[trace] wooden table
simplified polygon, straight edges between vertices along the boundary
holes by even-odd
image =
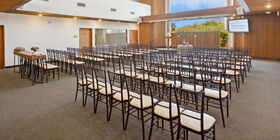
[[[35,78],[35,73],[33,69],[33,62],[37,60],[43,59],[44,57],[44,55],[37,55],[31,52],[23,51],[14,51],[14,66],[15,64],[15,57],[16,55],[29,60],[30,62],[30,72],[29,76],[30,74],[29,79],[31,76],[32,80],[32,85],[34,85],[36,77]]]

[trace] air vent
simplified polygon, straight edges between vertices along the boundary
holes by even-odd
[[[78,1],[77,6],[82,7],[86,7],[86,4],[84,3],[79,2]]]
[[[115,8],[111,8],[111,9],[112,12],[116,12],[118,10]]]
[[[135,12],[131,11],[130,13],[131,15],[135,15]]]

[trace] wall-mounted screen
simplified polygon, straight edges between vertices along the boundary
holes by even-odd
[[[248,33],[249,31],[249,20],[247,19],[240,19],[236,20],[229,20],[228,22],[228,26],[229,32],[236,33],[240,32],[243,33]]]

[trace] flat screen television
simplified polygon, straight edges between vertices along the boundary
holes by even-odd
[[[229,20],[228,22],[228,26],[229,32],[234,33],[249,33],[249,20],[247,19],[239,19],[237,20]]]

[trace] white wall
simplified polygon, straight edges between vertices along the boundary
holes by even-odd
[[[9,66],[13,65],[13,49],[18,46],[22,46],[29,51],[32,46],[37,46],[40,48],[39,53],[46,54],[46,48],[64,49],[64,50],[68,47],[79,47],[79,28],[93,28],[93,44],[95,44],[95,28],[125,29],[138,30],[138,25],[131,23],[105,22],[101,21],[83,20],[75,20],[68,18],[43,17],[28,15],[12,14],[4,13],[0,13],[0,25],[4,25],[5,33],[5,65]]]
[[[24,6],[22,10],[27,11],[47,13],[67,15],[74,16],[90,17],[97,18],[113,19],[117,20],[136,21],[141,16],[147,16],[151,14],[151,7],[152,6],[141,3],[128,0],[51,0],[47,1],[37,0],[33,0],[24,5]],[[86,7],[79,7],[77,6],[77,2],[81,2],[86,4]],[[111,8],[114,8],[118,11],[114,12],[111,12]],[[135,12],[135,14],[131,14],[130,12]]]

